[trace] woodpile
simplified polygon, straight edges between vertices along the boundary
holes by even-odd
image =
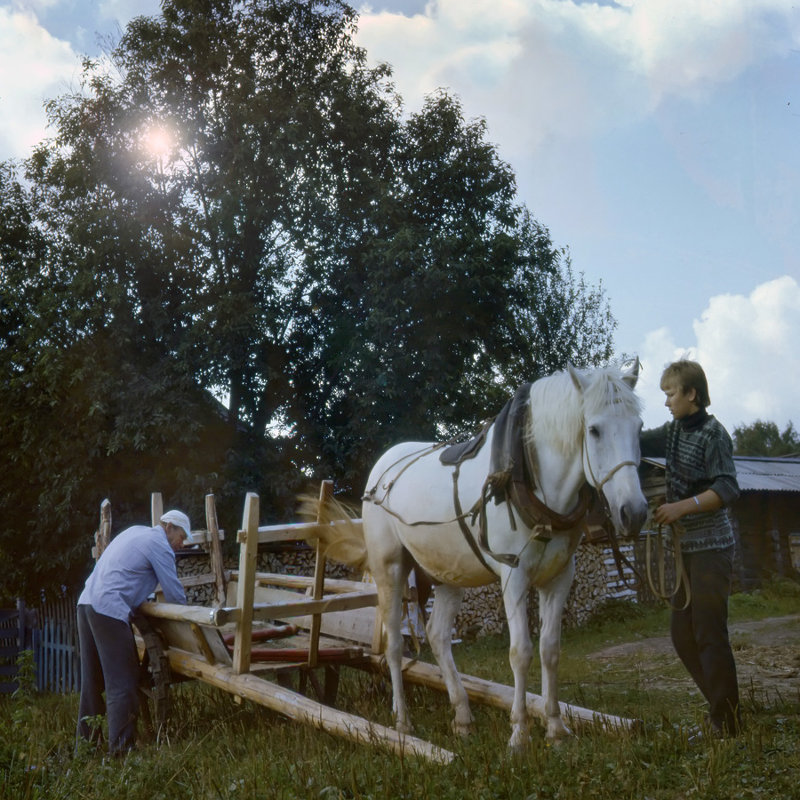
[[[312,576],[315,568],[315,550],[304,542],[296,545],[281,545],[260,550],[257,559],[257,571],[282,574]],[[205,583],[195,584],[193,580],[209,575],[210,559],[207,544],[202,544],[192,551],[180,554],[177,563],[178,573],[184,583],[189,603],[210,606],[214,605],[215,585]],[[327,562],[325,571],[326,577],[349,579],[357,578],[347,566],[333,562]],[[224,569],[229,571],[238,569],[238,557],[234,556],[224,560]]]
[[[576,553],[576,569],[575,578],[565,607],[563,622],[565,626],[574,627],[584,624],[603,603],[613,598],[635,598],[636,592],[620,581],[616,565],[610,549],[598,544],[581,544]],[[456,635],[460,638],[471,638],[504,632],[506,624],[499,582],[481,587],[467,589],[461,609],[456,620]],[[539,633],[538,592],[531,590],[528,602],[529,624],[532,633]],[[624,572],[625,581],[632,585],[632,572],[628,567]],[[622,548],[628,558],[632,558],[632,547]]]

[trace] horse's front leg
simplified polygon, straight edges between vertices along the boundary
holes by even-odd
[[[509,741],[509,748],[516,751],[522,748],[529,742],[529,724],[526,700],[527,690],[527,679],[533,652],[528,622],[527,604],[528,584],[523,571],[519,569],[506,569],[501,577],[501,584],[503,588],[503,600],[509,628],[510,642],[509,660],[514,678],[514,693],[510,719],[512,731]]]
[[[566,568],[547,585],[539,590],[540,636],[539,646],[541,662],[541,678],[546,720],[546,739],[557,740],[568,736],[572,733],[563,722],[559,703],[558,670],[560,655],[560,646],[561,626],[563,611],[574,576],[574,558],[571,558]]]

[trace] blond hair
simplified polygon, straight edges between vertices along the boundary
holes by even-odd
[[[669,384],[677,384],[685,395],[691,389],[695,389],[697,405],[701,408],[705,408],[710,404],[710,400],[707,379],[703,369],[699,363],[686,359],[682,359],[669,364],[663,371],[660,384],[662,390]]]

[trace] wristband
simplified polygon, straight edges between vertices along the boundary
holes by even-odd
[[[700,502],[697,497],[698,496],[693,496],[693,499],[695,503],[698,507],[700,506]]]

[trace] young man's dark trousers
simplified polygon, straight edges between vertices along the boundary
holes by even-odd
[[[112,754],[120,754],[134,748],[138,707],[139,660],[132,631],[128,623],[99,613],[88,605],[79,605],[77,612],[81,665],[81,689],[77,733],[78,737],[97,743],[100,739],[100,730],[96,720],[99,715],[107,714],[108,748]]]
[[[678,655],[709,704],[709,721],[716,732],[725,735],[735,735],[740,729],[739,695],[736,668],[728,634],[728,600],[731,586],[733,547],[720,550],[709,550],[682,554],[689,582],[691,594],[689,608],[680,611],[685,601],[683,586],[674,599],[671,620],[671,637]]]

